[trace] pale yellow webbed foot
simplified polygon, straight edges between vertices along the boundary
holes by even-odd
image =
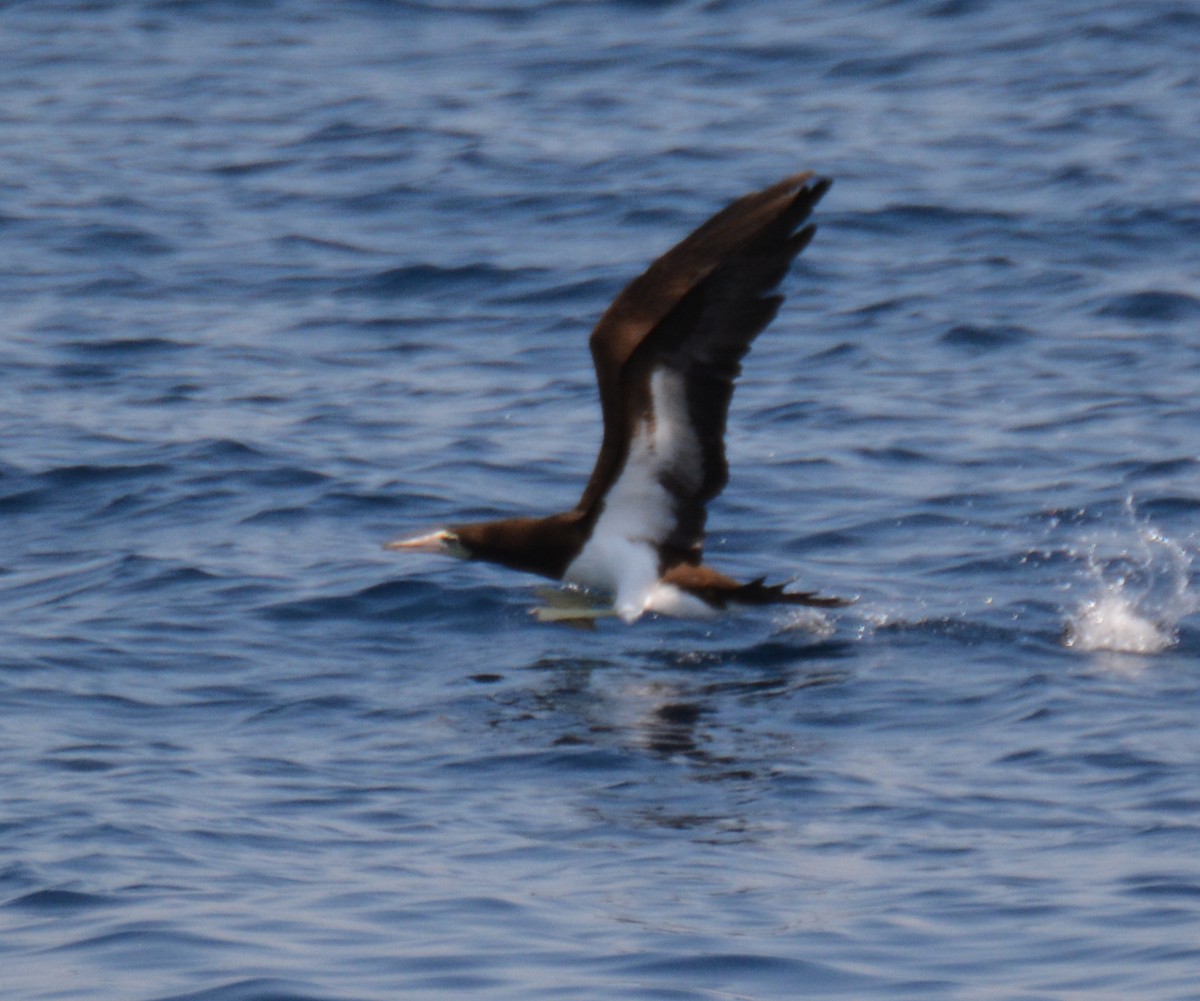
[[[530,614],[540,622],[557,623],[583,629],[594,629],[596,620],[615,616],[616,612],[610,607],[606,607],[597,603],[592,595],[582,591],[567,589],[538,588],[536,592],[546,605],[531,609]]]

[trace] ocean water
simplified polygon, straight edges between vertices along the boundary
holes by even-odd
[[[717,1000],[790,999],[1200,999],[1200,129],[1200,11],[1183,0],[1022,4],[969,0],[595,2],[93,2],[0,3],[0,997],[20,1001],[379,1001],[401,998]],[[816,239],[787,281],[788,304],[749,357],[730,417],[731,486],[710,510],[709,560],[727,571],[858,598],[835,613],[766,610],[703,623],[655,619],[579,632],[532,621],[536,582],[500,569],[385,553],[381,542],[448,521],[569,507],[589,471],[600,430],[585,335],[612,295],[648,261],[733,197],[802,168],[834,176]]]

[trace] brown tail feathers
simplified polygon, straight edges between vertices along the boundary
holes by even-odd
[[[837,608],[851,604],[852,600],[821,596],[815,592],[787,592],[782,585],[767,585],[763,577],[744,584],[703,564],[680,563],[669,569],[662,579],[694,595],[714,608],[723,609],[730,604],[754,605],[787,604],[819,608]]]
[[[784,591],[784,585],[767,585],[764,578],[758,578],[727,593],[725,597],[726,602],[747,605],[788,604],[819,608],[836,608],[848,606],[853,603],[852,599],[820,595],[814,591],[796,592]]]

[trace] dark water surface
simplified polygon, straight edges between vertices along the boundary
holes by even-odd
[[[1200,991],[1200,281],[1200,14],[1193,3],[806,2],[182,3],[0,3],[0,995],[20,1001],[382,1001],[386,999],[1198,999]],[[579,633],[532,622],[533,581],[495,569],[384,554],[381,541],[445,521],[570,505],[589,469],[599,430],[585,333],[621,283],[731,197],[805,167],[835,176],[816,240],[788,282],[789,303],[749,360],[730,423],[731,486],[710,512],[712,562],[860,600],[829,616],[759,613],[708,624],[655,620]]]

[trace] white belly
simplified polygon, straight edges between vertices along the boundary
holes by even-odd
[[[671,616],[691,618],[715,616],[717,610],[700,599],[671,584],[664,583],[659,579],[657,555],[651,547],[626,540],[600,540],[592,539],[568,568],[564,576],[565,582],[610,596],[614,611],[626,622],[632,622],[648,611]]]
[[[659,583],[657,554],[652,546],[603,533],[595,533],[564,573],[564,580],[569,583],[611,596],[614,610],[627,622],[635,621],[647,608],[650,599]]]
[[[566,582],[611,595],[615,613],[630,623],[648,609],[668,611],[686,606],[693,599],[674,588],[660,588],[658,548],[676,527],[675,499],[663,484],[664,470],[677,477],[681,470],[699,470],[698,444],[689,428],[674,417],[681,410],[685,387],[679,374],[658,370],[650,381],[655,407],[655,421],[641,421],[630,440],[628,454],[621,471],[607,493],[589,539],[563,576]]]
[[[719,611],[699,598],[671,584],[659,582],[652,591],[645,610],[665,615],[684,618],[712,618],[718,615]]]

